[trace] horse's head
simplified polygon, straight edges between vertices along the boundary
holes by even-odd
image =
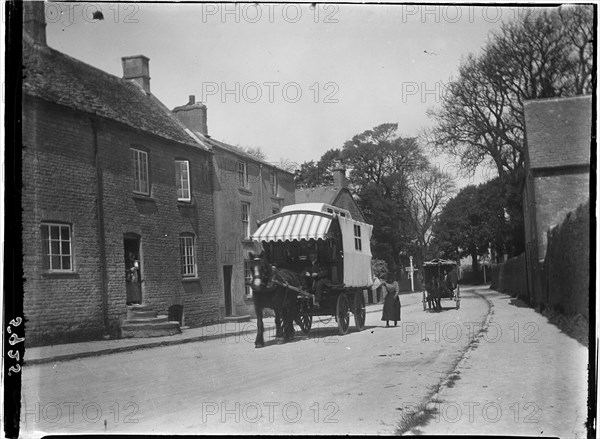
[[[272,287],[273,268],[269,262],[264,258],[264,251],[259,255],[254,255],[253,253],[249,253],[252,278],[249,284],[249,286],[255,290],[259,290]]]

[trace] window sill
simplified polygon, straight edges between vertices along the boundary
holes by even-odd
[[[284,198],[276,195],[271,195],[271,200],[274,202],[278,203],[284,201]]]
[[[177,200],[177,206],[180,207],[193,207],[196,205],[194,200],[187,201],[183,200]]]
[[[42,278],[51,279],[79,279],[80,277],[79,273],[75,272],[63,272],[47,271],[43,271],[42,274]]]
[[[131,197],[135,200],[139,200],[146,201],[156,202],[157,200],[149,195],[138,194],[134,193]]]
[[[252,191],[246,188],[239,187],[238,190],[240,194],[245,195],[252,196]]]
[[[183,278],[182,279],[182,283],[192,283],[199,282],[199,278],[197,277],[185,277]]]

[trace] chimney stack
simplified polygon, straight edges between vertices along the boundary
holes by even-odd
[[[46,33],[45,10],[45,1],[23,1],[23,31],[29,35],[33,39],[36,44],[46,45]]]
[[[145,56],[141,55],[136,56],[122,57],[123,75],[123,79],[132,80],[136,81],[140,85],[146,93],[150,93],[149,59]]]
[[[346,174],[346,170],[342,168],[337,168],[332,170],[333,174],[334,183],[334,187],[339,189],[348,187],[347,186]]]
[[[207,107],[201,102],[196,103],[194,95],[189,95],[189,102],[185,105],[174,108],[172,112],[179,120],[182,124],[192,131],[201,133],[204,135],[208,135],[207,124]]]

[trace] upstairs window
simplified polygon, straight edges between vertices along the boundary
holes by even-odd
[[[240,187],[244,188],[248,188],[248,181],[247,164],[244,162],[238,162],[238,183]]]
[[[134,185],[133,189],[134,193],[138,193],[146,195],[149,195],[149,184],[148,161],[148,154],[144,151],[139,150],[135,149],[131,149],[134,168]]]
[[[180,247],[181,265],[181,273],[183,277],[196,277],[196,266],[194,246],[194,236],[190,234],[182,234],[179,238]]]
[[[359,225],[354,225],[354,233],[355,249],[361,251],[362,251],[361,231],[361,229]]]
[[[249,239],[250,235],[250,203],[242,202],[241,205],[241,212],[242,230],[244,239]]]
[[[278,189],[277,180],[277,176],[276,171],[272,169],[271,171],[270,169],[270,185],[271,193],[276,196],[277,194]]]
[[[185,160],[176,160],[175,163],[176,171],[176,175],[177,195],[178,201],[191,201],[190,179],[189,166],[189,161]]]
[[[43,268],[47,270],[58,271],[73,271],[72,254],[72,235],[71,226],[66,224],[42,223],[41,227],[42,245],[42,258]]]

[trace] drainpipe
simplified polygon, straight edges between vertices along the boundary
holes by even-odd
[[[104,328],[103,337],[108,338],[109,334],[108,307],[108,276],[107,269],[105,229],[103,199],[103,174],[100,162],[100,154],[98,144],[98,129],[94,120],[90,118],[93,136],[94,158],[94,162],[96,174],[97,225],[99,233],[100,263],[101,285],[102,310],[103,324]]]

